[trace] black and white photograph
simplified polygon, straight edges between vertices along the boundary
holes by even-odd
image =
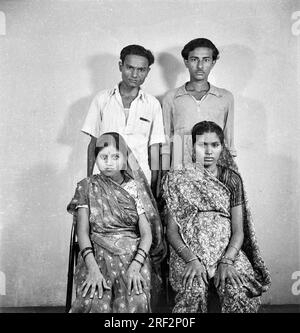
[[[100,313],[100,327],[136,329],[169,327],[196,328],[207,314],[241,314],[300,313],[300,27],[300,0],[0,0],[0,155],[1,198],[0,217],[0,313]]]

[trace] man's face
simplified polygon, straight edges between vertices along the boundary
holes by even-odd
[[[196,81],[201,81],[205,80],[207,81],[209,74],[215,63],[215,60],[213,60],[212,55],[213,52],[212,49],[204,47],[199,47],[192,50],[194,51],[189,52],[188,60],[184,60],[185,64],[189,71],[191,80]]]
[[[119,64],[119,68],[122,74],[122,80],[126,85],[127,86],[132,88],[141,86],[144,82],[150,70],[147,58],[137,55],[129,55],[125,57],[124,63],[120,62]]]

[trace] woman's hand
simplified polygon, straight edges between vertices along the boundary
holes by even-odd
[[[137,295],[142,293],[147,284],[145,280],[140,273],[140,271],[141,265],[137,262],[133,261],[128,268],[126,274],[128,295],[131,295],[131,291],[133,291]]]
[[[245,282],[243,278],[232,265],[227,264],[223,263],[218,264],[218,268],[215,276],[214,281],[216,288],[220,287],[223,292],[225,290],[225,286],[226,280],[228,281],[229,280],[234,288],[241,287],[245,284]]]
[[[198,259],[187,263],[183,273],[183,278],[182,282],[185,289],[190,289],[192,286],[193,280],[195,277],[198,278],[200,283],[202,282],[202,278],[206,284],[208,283],[207,276],[206,272],[204,267]]]
[[[94,267],[96,268],[89,269],[88,274],[85,281],[84,282],[81,289],[83,293],[81,294],[84,298],[91,287],[90,298],[94,298],[95,293],[97,288],[98,290],[98,297],[101,299],[103,295],[103,290],[106,289],[108,290],[111,289],[107,284],[106,280],[105,279],[101,273],[99,267]]]

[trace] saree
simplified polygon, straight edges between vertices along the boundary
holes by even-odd
[[[126,184],[122,187],[101,173],[84,179],[77,184],[75,195],[67,207],[68,212],[77,217],[77,208],[87,206],[89,210],[90,238],[94,251],[95,259],[108,285],[111,289],[105,290],[101,299],[96,296],[91,299],[89,293],[82,297],[81,287],[88,273],[83,259],[79,256],[75,271],[76,298],[72,305],[70,312],[97,312],[130,313],[139,312],[151,312],[151,306],[161,283],[158,267],[166,252],[166,246],[163,240],[161,224],[156,205],[144,174],[133,155],[129,155],[127,169],[124,173]],[[148,284],[140,295],[128,295],[126,284],[126,272],[136,254],[140,239],[138,228],[138,214],[136,201],[127,187],[127,183],[133,186],[141,203],[146,217],[151,227],[153,241],[147,258],[144,263],[140,272]]]
[[[166,204],[167,210],[179,227],[179,232],[185,245],[199,258],[204,267],[209,278],[214,278],[219,261],[225,253],[231,237],[230,190],[226,185],[199,164],[195,163],[187,163],[184,167],[169,172],[163,180],[163,197]],[[234,266],[246,282],[242,287],[234,288],[228,280],[225,285],[225,290],[217,289],[220,300],[222,312],[257,312],[261,301],[261,295],[269,288],[271,281],[269,272],[263,260],[256,240],[254,227],[243,183],[241,178],[244,201],[242,202],[244,238],[243,244],[235,259]],[[182,274],[186,264],[171,246],[170,249],[170,284],[177,293],[173,312],[207,312],[207,305],[208,287],[203,281],[194,279],[191,290],[185,290],[182,285]],[[237,167],[228,151],[225,147],[218,162],[218,167],[226,168],[231,172],[239,175]]]

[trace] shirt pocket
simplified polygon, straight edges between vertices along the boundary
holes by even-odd
[[[133,129],[139,134],[140,134],[144,136],[149,136],[149,134],[151,126],[151,122],[149,118],[147,117],[138,117],[136,125],[137,123],[136,129]]]

